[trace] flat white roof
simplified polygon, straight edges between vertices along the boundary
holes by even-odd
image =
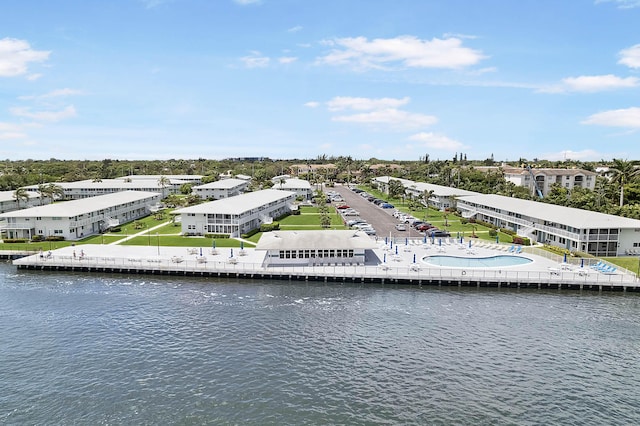
[[[14,195],[15,191],[0,191],[0,202],[11,201],[15,201],[15,199]],[[40,198],[40,194],[38,192],[32,191],[27,191],[27,195],[28,194],[30,199],[33,198]],[[20,203],[23,203],[22,199]]]
[[[160,196],[160,193],[139,191],[124,191],[104,195],[46,205],[0,214],[0,217],[70,217],[93,212],[125,203],[147,199],[156,196]]]
[[[224,179],[193,187],[193,189],[230,189],[244,185],[247,185],[248,182],[246,180],[231,178],[229,179]]]
[[[518,213],[525,216],[581,229],[606,228],[636,228],[640,229],[640,220],[633,219],[574,208],[561,206],[535,201],[521,199],[491,194],[460,197],[459,201],[464,202],[472,202],[490,208],[510,212]]]
[[[192,213],[199,214],[239,214],[262,206],[276,201],[283,200],[289,197],[297,195],[293,192],[269,189],[259,191],[251,192],[228,198],[222,199],[200,204],[193,206],[175,210],[173,213],[178,214]]]
[[[388,184],[390,180],[399,180],[407,190],[415,186],[415,190],[420,192],[433,190],[435,195],[448,197],[452,196],[473,195],[480,195],[480,193],[457,188],[420,182],[413,181],[405,179],[390,177],[392,176],[382,176],[374,179],[374,180]]]
[[[258,250],[329,249],[373,249],[377,247],[376,241],[362,231],[346,230],[311,230],[307,231],[273,231],[264,233],[258,243],[256,249]]]
[[[278,189],[285,189],[283,190],[292,189],[311,189],[311,185],[309,181],[301,179],[293,178],[288,178],[283,183],[277,182],[274,183],[273,188]]]
[[[92,180],[86,180],[70,182],[55,182],[55,184],[66,190],[69,189],[107,189],[130,190],[141,188],[155,188],[162,189],[156,180],[136,180],[129,182],[118,179],[105,179],[100,181],[95,182]],[[30,186],[27,188],[34,188],[38,186]]]
[[[201,180],[204,175],[130,175],[117,178],[119,180],[129,179],[134,180],[157,180],[163,177],[172,180],[181,180],[186,181]]]

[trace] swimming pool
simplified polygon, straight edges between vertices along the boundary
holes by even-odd
[[[517,266],[527,264],[533,262],[533,260],[526,257],[511,255],[499,255],[487,257],[473,258],[462,257],[442,255],[436,255],[432,256],[426,256],[422,258],[423,262],[433,265],[447,267],[474,268],[485,268],[500,267]]]

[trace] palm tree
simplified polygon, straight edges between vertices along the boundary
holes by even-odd
[[[162,196],[165,197],[165,191],[166,187],[170,185],[170,179],[163,175],[161,175],[158,180],[158,184],[162,189]]]
[[[619,184],[620,188],[620,195],[619,204],[621,208],[624,203],[624,185],[632,180],[640,174],[639,161],[629,161],[614,158],[612,166],[608,168],[613,175],[611,181],[613,183]]]
[[[14,191],[13,196],[13,197],[16,201],[17,207],[20,208],[20,203],[21,201],[28,202],[28,201],[30,197],[28,191],[24,188],[19,188]]]
[[[48,198],[47,185],[45,184],[39,184],[37,188],[37,192],[39,193],[40,197],[40,205],[42,205],[44,204],[44,200],[47,196]]]
[[[47,195],[51,200],[52,203],[56,198],[62,198],[64,195],[64,190],[61,186],[54,183],[51,183],[46,186],[46,193]]]

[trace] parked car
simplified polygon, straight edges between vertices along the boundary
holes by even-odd
[[[352,227],[357,224],[365,223],[367,222],[362,219],[352,219],[346,222],[347,226]]]
[[[371,228],[366,228],[361,230],[366,233],[368,235],[376,235],[376,233],[375,229]]]
[[[343,216],[359,216],[359,212],[353,209],[346,209],[342,211]]]
[[[338,206],[335,208],[340,209],[348,209],[351,207],[345,204],[343,204]]]
[[[396,230],[401,231],[406,231],[406,225],[402,223],[399,223],[395,225]]]
[[[393,205],[389,203],[382,203],[381,202],[380,207],[384,209],[389,209],[394,208],[394,205]]]
[[[417,226],[416,225],[416,230],[421,231],[427,231],[431,229],[436,228],[431,224],[427,223],[423,223]]]
[[[450,237],[450,233],[448,231],[440,230],[432,231],[434,230],[430,230],[426,232],[429,234],[427,235],[437,238],[446,237]]]

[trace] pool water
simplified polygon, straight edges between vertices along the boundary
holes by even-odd
[[[511,255],[500,255],[487,257],[473,258],[442,255],[435,255],[433,256],[426,256],[422,258],[423,262],[433,265],[447,267],[481,268],[503,267],[523,265],[533,262],[533,260],[526,257]]]

